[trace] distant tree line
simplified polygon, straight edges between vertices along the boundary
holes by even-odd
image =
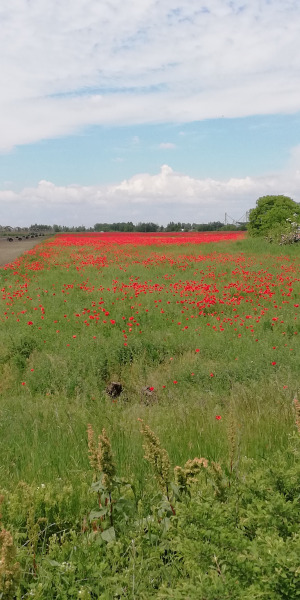
[[[201,231],[236,230],[246,229],[245,226],[226,225],[219,221],[198,224],[196,223],[175,222],[171,221],[165,227],[151,222],[139,222],[136,226],[132,222],[110,223],[96,223],[94,227],[94,231],[101,232],[115,231],[126,232],[176,232],[183,231],[187,232],[192,231],[196,231],[203,232]]]
[[[49,225],[37,224],[31,225],[28,229],[32,231],[39,231],[59,233],[60,232],[146,232],[178,232],[182,231],[186,232],[193,231],[197,232],[212,231],[241,230],[246,229],[246,226],[226,225],[220,221],[216,221],[207,223],[201,223],[169,222],[165,227],[152,222],[140,222],[135,225],[131,222],[97,223],[92,227],[87,227],[83,225],[75,226],[57,225],[59,224]]]

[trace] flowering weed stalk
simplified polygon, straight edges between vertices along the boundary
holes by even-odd
[[[134,501],[134,496],[132,492],[132,486],[128,483],[116,476],[116,468],[109,438],[105,429],[103,428],[102,433],[98,437],[98,443],[95,442],[93,427],[89,424],[87,429],[88,437],[89,460],[93,473],[93,482],[91,487],[92,491],[97,492],[98,502],[98,510],[90,512],[90,519],[94,532],[100,531],[102,539],[107,542],[111,541],[115,538],[116,532],[114,515],[116,514],[119,524],[121,520],[127,519],[127,513],[132,510]]]
[[[295,424],[298,432],[300,435],[300,403],[298,399],[296,397],[293,402],[294,406],[295,418]]]
[[[7,600],[15,598],[15,591],[20,575],[20,566],[16,559],[16,547],[13,540],[12,534],[7,530],[3,528],[0,522],[0,598]],[[0,495],[0,508],[5,497],[1,496]],[[0,515],[0,520],[1,522],[1,513]]]
[[[144,438],[144,442],[143,446],[145,453],[144,457],[151,465],[153,469],[155,477],[159,486],[169,501],[170,483],[170,460],[167,451],[162,447],[159,439],[150,428],[142,419],[139,419],[141,426],[141,432]]]

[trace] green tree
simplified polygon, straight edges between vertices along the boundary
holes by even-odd
[[[140,222],[136,225],[135,230],[138,232],[155,232],[159,229],[159,225],[156,224],[152,222]]]
[[[176,223],[174,223],[173,221],[169,223],[168,224],[165,229],[165,231],[170,232],[172,232],[181,231],[182,227],[182,224],[180,222]]]
[[[275,229],[280,229],[284,232],[291,222],[300,222],[300,205],[289,197],[282,195],[268,195],[259,198],[256,203],[256,208],[250,210],[248,232],[253,236],[257,236],[266,235]]]

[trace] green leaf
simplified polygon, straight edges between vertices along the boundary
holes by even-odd
[[[61,563],[58,562],[54,560],[48,559],[48,561],[47,561],[50,566],[57,567],[61,567]],[[1,595],[0,597],[1,599]]]
[[[91,511],[89,515],[89,520],[92,521],[96,519],[98,519],[102,517],[103,516],[107,515],[108,511],[108,508],[105,507],[97,511]]]
[[[102,480],[100,480],[96,482],[93,482],[91,486],[91,490],[95,492],[103,492],[105,488],[104,487],[102,483]]]
[[[114,527],[110,527],[102,532],[101,535],[102,539],[107,542],[110,542],[115,541],[116,538],[115,531]]]

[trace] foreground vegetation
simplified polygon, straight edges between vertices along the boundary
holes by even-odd
[[[62,237],[42,244],[0,275],[3,298],[0,400],[2,516],[0,586],[3,598],[85,598],[176,599],[299,598],[299,405],[297,401],[299,366],[298,306],[300,261],[294,246],[282,251],[260,240],[237,239],[227,243],[201,244],[191,236],[189,240],[178,238],[141,237],[121,241],[112,237]],[[110,381],[120,381],[124,391],[116,398],[104,392]]]

